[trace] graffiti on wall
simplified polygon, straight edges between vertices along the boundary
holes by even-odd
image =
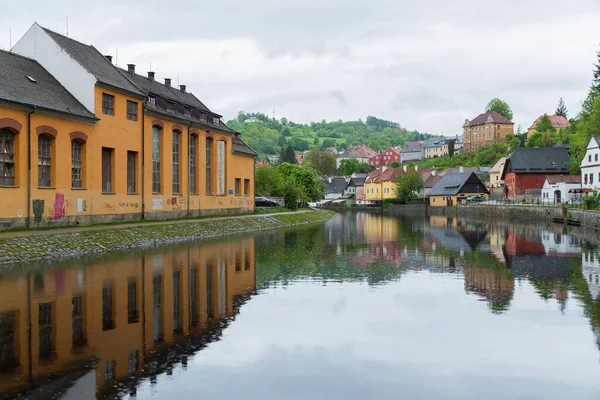
[[[33,212],[34,216],[34,222],[39,224],[42,220],[43,215],[44,211],[44,200],[38,199],[34,199],[32,203]]]

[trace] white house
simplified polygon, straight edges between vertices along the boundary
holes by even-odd
[[[596,137],[592,136],[587,146],[586,153],[581,165],[581,188],[585,190],[586,189],[594,191],[600,188],[600,145]]]
[[[546,177],[544,185],[541,192],[541,200],[546,203],[548,202],[557,204],[564,203],[570,203],[572,200],[579,201],[579,195],[574,193],[575,189],[581,189],[581,177],[576,175],[548,175]]]

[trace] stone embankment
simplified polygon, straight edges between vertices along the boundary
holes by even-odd
[[[200,220],[192,220],[126,225],[69,229],[57,231],[31,232],[5,233],[0,236],[0,265],[18,264],[39,261],[70,258],[131,249],[143,249],[158,246],[215,237],[247,233],[262,230],[286,227],[324,221],[332,217],[335,213],[331,211],[318,211],[314,210],[286,213],[216,218]]]

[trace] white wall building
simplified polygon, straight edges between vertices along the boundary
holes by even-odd
[[[600,186],[600,145],[596,137],[592,136],[588,144],[586,153],[581,165],[581,184],[582,189],[586,189],[597,190]]]
[[[580,194],[570,193],[571,190],[581,188],[581,177],[574,175],[551,175],[547,176],[541,192],[541,200],[545,203],[556,203],[554,204],[569,203],[573,201],[579,202]]]

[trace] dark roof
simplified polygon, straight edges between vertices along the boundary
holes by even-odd
[[[488,192],[474,172],[465,172],[463,173],[453,173],[447,176],[435,185],[430,191],[429,196],[452,196],[461,193],[486,193]]]
[[[350,183],[349,181],[348,186],[360,187],[365,185],[366,177],[353,177],[355,178],[351,178]]]
[[[31,105],[72,115],[90,118],[96,117],[90,112],[76,99],[46,70],[36,61],[7,51],[0,50],[0,95],[0,99],[12,102]],[[35,82],[31,81],[28,77],[34,78]]]
[[[46,33],[76,61],[84,68],[97,78],[98,82],[141,96],[146,95],[128,79],[109,61],[93,46],[84,44],[55,32],[46,28],[42,28]]]
[[[257,153],[240,138],[238,134],[234,134],[232,137],[232,147],[234,152],[252,156],[255,157],[257,156]]]
[[[528,173],[561,174],[568,173],[569,155],[568,149],[563,147],[548,147],[546,148],[517,148],[509,157],[506,163],[503,177],[507,172],[524,173]]]
[[[402,148],[401,153],[414,152],[418,152],[423,151],[424,146],[421,142],[417,141],[408,141],[410,142],[406,142],[404,147]]]
[[[460,173],[460,167],[456,167],[458,168],[448,168],[442,172],[441,171],[440,176],[444,177],[454,173]],[[464,173],[468,173],[472,172],[476,173],[480,172],[478,167],[462,167]]]
[[[424,184],[424,188],[432,188],[440,182],[443,178],[439,174],[433,175],[434,174],[429,174],[429,176],[425,179]]]
[[[330,183],[329,180],[324,180],[324,193],[325,195],[332,194],[343,193],[347,186],[346,182],[344,178],[332,178]]]
[[[488,119],[491,117],[492,122],[499,124],[515,124],[505,117],[500,114],[496,112],[492,111],[493,112],[488,112],[478,115],[477,117],[470,121],[470,125],[482,125],[488,122]]]
[[[426,143],[425,146],[425,148],[431,148],[440,147],[447,143],[446,142],[445,139],[441,138],[429,138]]]

